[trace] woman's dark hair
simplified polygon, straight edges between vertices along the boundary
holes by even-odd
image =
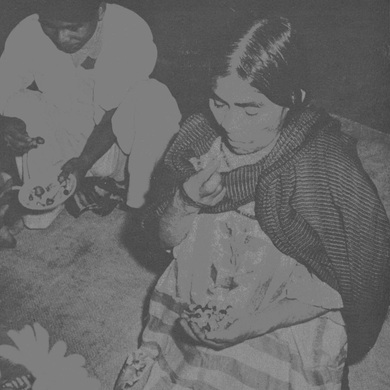
[[[258,19],[250,23],[246,22],[232,26],[234,30],[223,45],[218,48],[223,51],[218,58],[214,58],[214,62],[211,66],[211,75],[212,87],[215,87],[215,83],[218,78],[225,77],[232,74],[237,74],[241,79],[249,81],[250,85],[255,88],[273,102],[281,106],[292,108],[298,108],[307,101],[308,90],[307,79],[308,69],[305,56],[298,40],[297,33],[293,29],[289,20],[279,16]],[[307,96],[303,99],[301,90],[305,90]]]

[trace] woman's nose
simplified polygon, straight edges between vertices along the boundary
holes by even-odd
[[[237,131],[240,120],[239,119],[239,113],[235,110],[229,109],[231,110],[226,111],[221,119],[220,125],[224,128],[226,132],[230,133],[236,131]]]

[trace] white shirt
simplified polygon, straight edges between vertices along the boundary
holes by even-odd
[[[31,15],[20,22],[10,34],[6,42],[4,51],[0,59],[0,113],[3,113],[6,103],[12,95],[27,88],[34,80],[47,101],[66,112],[71,112],[75,109],[85,111],[85,115],[92,116],[95,123],[99,123],[105,111],[118,107],[125,97],[130,88],[138,82],[147,79],[154,68],[157,56],[157,50],[149,27],[143,19],[133,12],[118,5],[108,4],[102,22],[102,46],[93,70],[87,70],[75,65],[72,59],[72,55],[59,51],[51,40],[43,32],[36,14]],[[80,83],[80,77],[90,81],[91,90],[85,87],[86,83]]]

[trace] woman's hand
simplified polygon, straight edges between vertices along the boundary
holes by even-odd
[[[188,198],[200,206],[214,206],[222,200],[226,193],[226,189],[222,185],[222,180],[221,175],[217,171],[220,165],[219,160],[214,160],[202,170],[198,172],[189,179],[183,184],[183,190]]]
[[[189,320],[189,316],[183,312],[180,323],[187,334],[195,341],[213,349],[220,350],[240,343],[246,340],[264,335],[278,329],[292,326],[306,322],[325,314],[329,309],[310,305],[295,299],[282,298],[284,299],[275,301],[261,311],[249,312],[244,309],[238,311],[233,320],[226,327],[222,327],[216,330],[208,332],[203,330],[195,323]]]
[[[242,313],[241,311],[241,316],[227,327],[212,331],[203,330],[195,323],[190,321],[187,315],[183,314],[180,323],[183,329],[192,340],[203,345],[216,350],[221,350],[243,342],[249,339],[257,337],[267,333],[262,327],[258,317],[254,314]]]
[[[160,220],[159,227],[159,237],[161,241],[168,249],[177,246],[186,237],[192,226],[195,217],[203,206],[213,206],[222,200],[226,193],[226,189],[221,185],[221,176],[217,171],[220,163],[215,160],[204,169],[196,173],[185,182],[181,188],[177,190],[171,204],[166,209]]]

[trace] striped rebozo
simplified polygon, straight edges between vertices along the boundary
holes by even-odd
[[[256,217],[260,226],[279,250],[307,267],[307,269],[340,293],[344,307],[342,312],[347,325],[349,362],[359,360],[374,345],[386,315],[389,302],[389,291],[390,226],[388,218],[375,186],[362,166],[356,151],[356,141],[340,131],[340,122],[317,108],[310,106],[294,113],[285,125],[277,142],[269,155],[256,164],[243,166],[222,174],[222,181],[227,190],[225,198],[215,206],[202,208],[201,213],[219,213],[232,210],[254,200]],[[167,154],[163,165],[152,185],[151,202],[145,213],[143,224],[145,229],[152,229],[159,225],[156,221],[170,203],[177,188],[197,171],[189,161],[192,157],[199,157],[206,153],[220,133],[218,126],[208,113],[199,113],[193,115],[186,121]],[[158,197],[153,198],[153,188],[157,189]]]

